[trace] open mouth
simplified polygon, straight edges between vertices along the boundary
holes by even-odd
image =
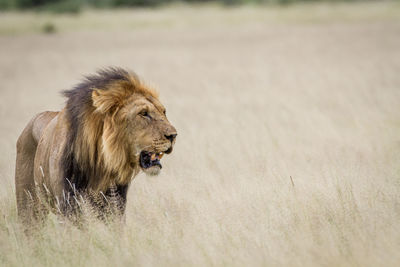
[[[154,166],[158,166],[160,170],[162,167],[161,163],[160,161],[164,154],[163,152],[157,152],[159,153],[144,151],[143,150],[140,154],[140,158],[139,163],[140,161],[140,165],[143,169],[147,169],[150,168]]]

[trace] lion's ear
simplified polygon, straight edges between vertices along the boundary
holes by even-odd
[[[102,113],[106,113],[111,111],[115,109],[115,108],[118,104],[118,98],[113,94],[104,90],[93,89],[92,93],[92,97],[93,105],[96,109],[98,111]]]

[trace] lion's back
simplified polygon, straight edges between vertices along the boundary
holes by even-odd
[[[59,113],[58,111],[47,111],[40,113],[37,115],[35,120],[33,124],[32,134],[34,138],[38,143],[44,131],[44,130],[48,125],[51,121],[51,120],[55,118]]]

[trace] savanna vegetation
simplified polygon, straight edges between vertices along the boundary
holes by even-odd
[[[363,0],[204,0],[131,0],[0,0],[0,9],[23,9],[21,10],[31,9],[41,11],[47,11],[64,13],[65,12],[75,13],[86,7],[99,8],[131,7],[154,7],[174,3],[201,3],[208,2],[219,3],[225,5],[254,4],[288,4],[302,2],[316,2],[320,1],[327,2],[360,1]]]
[[[400,26],[400,8],[396,1],[373,1],[360,3],[319,3],[282,6],[237,6],[228,8],[214,5],[191,6],[181,5],[147,9],[84,10],[78,15],[12,11],[0,14],[0,238],[0,266],[332,266],[397,266],[400,261]],[[163,169],[158,177],[136,176],[129,191],[125,226],[99,222],[87,210],[83,227],[78,227],[50,213],[41,228],[26,235],[17,219],[14,186],[15,142],[32,115],[45,110],[60,110],[65,103],[60,91],[71,88],[85,75],[105,66],[119,66],[132,69],[158,90],[170,120],[179,132],[173,154],[163,158]],[[50,35],[43,29],[43,25],[49,25]]]

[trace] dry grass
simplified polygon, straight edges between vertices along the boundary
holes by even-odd
[[[399,9],[391,9],[390,19],[378,13],[392,3],[380,3],[373,9],[364,8],[369,4],[340,5],[343,10],[352,10],[352,20],[342,20],[333,7],[328,20],[316,21],[273,23],[262,17],[271,10],[250,8],[229,10],[208,7],[212,12],[212,20],[194,25],[189,22],[199,20],[202,15],[187,7],[180,9],[194,16],[176,17],[176,9],[129,12],[155,22],[164,15],[180,23],[172,27],[154,23],[147,27],[134,29],[127,27],[96,30],[88,26],[78,30],[70,29],[54,35],[28,34],[0,37],[0,114],[1,118],[0,195],[0,266],[122,266],[140,265],[167,266],[208,265],[247,266],[396,266],[400,260],[400,32]],[[129,67],[158,87],[169,116],[179,132],[175,152],[163,159],[164,167],[161,176],[155,177],[137,176],[128,195],[127,224],[122,232],[94,221],[90,221],[87,232],[59,224],[54,216],[50,216],[44,229],[30,237],[24,237],[16,221],[13,179],[16,139],[31,116],[39,111],[59,109],[64,103],[58,91],[71,87],[84,74],[109,65]],[[108,15],[123,24],[128,10]],[[280,12],[300,13],[306,6],[293,6]],[[247,10],[259,15],[247,20],[241,16]],[[226,24],[226,16],[246,23]],[[365,9],[375,19],[363,19]],[[87,20],[85,13],[78,19]]]

